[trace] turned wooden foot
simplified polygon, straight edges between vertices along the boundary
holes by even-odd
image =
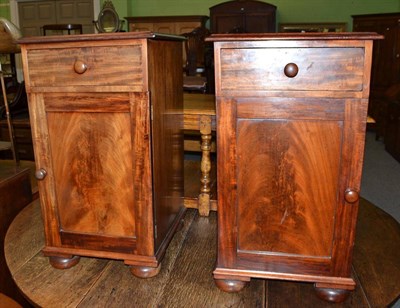
[[[214,281],[218,288],[223,291],[226,292],[232,293],[233,292],[238,292],[242,290],[247,284],[249,282],[245,281],[238,280],[220,279],[214,279]]]
[[[158,267],[154,267],[138,266],[132,265],[130,268],[131,273],[135,276],[141,278],[150,278],[155,276],[159,273],[161,268],[161,264],[160,263]]]
[[[321,288],[314,286],[317,296],[322,299],[326,301],[336,303],[340,303],[346,300],[350,294],[351,290],[342,289],[328,288]]]
[[[54,268],[61,269],[68,269],[74,266],[79,263],[80,259],[80,257],[78,256],[73,256],[70,258],[54,256],[50,256],[49,258],[49,262]]]

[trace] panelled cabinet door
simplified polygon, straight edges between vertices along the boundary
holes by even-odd
[[[321,271],[328,276],[344,277],[350,275],[350,264],[343,266],[350,253],[352,230],[356,213],[359,185],[348,178],[349,171],[358,174],[356,157],[353,153],[360,151],[354,143],[363,141],[358,137],[355,128],[360,129],[362,125],[358,120],[351,124],[349,119],[354,119],[361,114],[366,115],[366,104],[356,100],[299,99],[295,100],[281,98],[245,99],[239,98],[231,101],[222,99],[218,102],[218,113],[231,117],[218,125],[224,129],[227,122],[231,125],[229,132],[219,130],[220,142],[231,144],[228,151],[219,152],[218,160],[219,184],[223,195],[228,197],[223,203],[223,211],[232,212],[232,226],[226,218],[222,218],[221,233],[230,235],[230,257],[221,261],[227,267],[240,268],[244,267],[255,270],[282,272],[282,277],[287,277],[285,271],[310,277]],[[291,114],[285,119],[275,116],[278,112],[275,108],[283,110],[297,104],[308,110],[307,115]],[[247,106],[255,103],[266,115],[259,115],[259,108],[251,112]],[[355,193],[355,199],[348,198],[349,191]],[[330,116],[320,119],[321,111]],[[223,247],[226,239],[220,239]],[[345,283],[352,285],[351,278]]]
[[[56,93],[46,93],[37,97],[37,107],[45,117],[41,122],[42,139],[48,141],[41,149],[39,163],[41,167],[47,174],[48,180],[43,182],[46,187],[43,193],[47,194],[48,206],[57,208],[54,214],[59,230],[58,235],[50,245],[87,249],[96,249],[129,253],[135,252],[138,232],[137,219],[137,186],[134,176],[136,164],[145,158],[131,155],[133,149],[144,142],[148,130],[132,136],[132,119],[136,110],[134,106],[148,103],[136,99],[127,93],[114,94],[80,93],[77,101],[76,94]],[[151,146],[147,140],[147,147]],[[113,240],[116,235],[118,241]]]

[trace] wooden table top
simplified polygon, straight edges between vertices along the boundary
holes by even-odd
[[[226,293],[221,291],[214,285],[212,275],[216,257],[216,213],[212,211],[210,217],[198,217],[197,211],[189,209],[184,220],[184,228],[175,235],[168,249],[158,276],[150,279],[140,279],[133,276],[122,261],[82,257],[80,263],[71,269],[65,270],[54,269],[40,251],[44,245],[44,239],[39,200],[26,207],[16,218],[8,231],[5,242],[6,260],[15,281],[24,294],[36,305],[46,307],[231,307],[332,307],[332,304],[324,302],[315,296],[312,284],[269,280],[252,279],[250,285],[238,293]],[[353,272],[357,285],[356,289],[344,303],[333,305],[337,307],[384,307],[397,298],[400,291],[400,225],[390,216],[367,201],[362,199],[360,203],[360,211],[354,255]]]
[[[211,94],[184,93],[184,128],[188,130],[200,130],[200,121],[202,116],[206,116],[211,117],[211,126],[212,130],[216,131],[215,118],[216,113],[215,102],[215,96]]]

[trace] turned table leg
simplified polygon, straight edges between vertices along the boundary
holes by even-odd
[[[211,147],[211,117],[207,116],[201,116],[200,121],[201,145],[202,154],[201,163],[201,171],[202,175],[200,180],[201,184],[200,192],[198,200],[198,208],[200,216],[208,216],[210,209],[210,179],[211,161],[210,157]]]

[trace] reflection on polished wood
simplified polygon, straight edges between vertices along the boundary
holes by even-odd
[[[37,305],[44,307],[96,307],[100,306],[115,307],[288,307],[331,307],[332,305],[321,300],[315,296],[312,284],[283,281],[252,279],[249,285],[238,293],[222,293],[214,284],[212,274],[216,257],[216,212],[211,212],[209,217],[200,217],[195,210],[188,210],[184,220],[183,228],[175,236],[168,249],[159,275],[149,279],[140,279],[132,276],[122,261],[82,257],[80,263],[71,269],[63,270],[54,269],[40,251],[44,245],[44,240],[39,201],[35,201],[23,210],[13,222],[6,236],[5,250],[7,263],[16,282],[24,294]],[[361,199],[353,264],[353,276],[357,283],[356,289],[345,302],[334,307],[385,307],[399,295],[400,287],[397,282],[400,281],[400,226],[393,218],[364,199]]]

